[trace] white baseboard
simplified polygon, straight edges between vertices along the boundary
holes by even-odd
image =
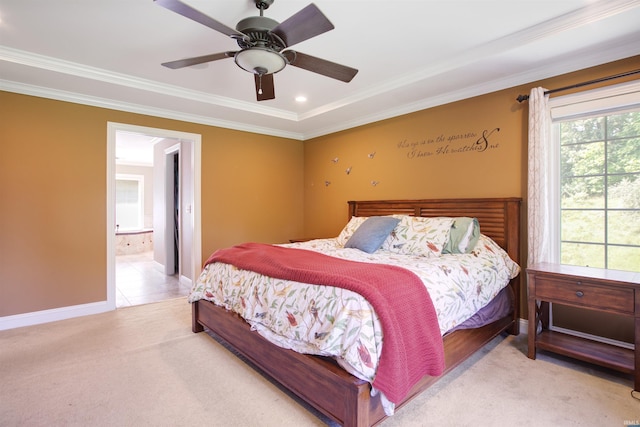
[[[623,348],[634,350],[635,348],[634,344],[612,339],[591,334],[581,332],[570,329],[558,327],[550,324],[550,330],[555,331],[585,339]]]
[[[191,279],[183,275],[181,275],[179,280],[181,284],[186,286],[190,288],[192,287],[192,283],[193,284]]]
[[[528,320],[520,318],[519,320],[520,326],[520,333],[523,334],[521,333],[527,334],[528,328]]]
[[[114,310],[116,307],[106,301],[102,301],[93,303],[64,307],[8,316],[0,317],[0,330],[5,330],[34,325],[83,316]]]

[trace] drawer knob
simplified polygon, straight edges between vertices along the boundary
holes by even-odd
[[[576,294],[576,296],[580,298],[584,296],[584,292],[582,291],[577,291]]]

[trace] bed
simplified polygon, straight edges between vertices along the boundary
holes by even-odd
[[[273,344],[257,332],[245,320],[235,313],[204,299],[200,299],[192,302],[192,328],[195,333],[206,329],[224,341],[235,351],[243,356],[284,387],[331,419],[345,426],[368,426],[378,424],[388,416],[388,408],[384,405],[379,393],[372,397],[370,382],[349,373],[332,358],[299,353]],[[348,201],[348,218],[349,222],[355,217],[385,217],[397,215],[432,218],[446,217],[453,218],[464,217],[477,219],[482,233],[502,248],[515,263],[520,262],[520,198],[483,198],[476,199],[392,200],[368,201]],[[442,339],[444,354],[444,375],[498,335],[504,333],[518,335],[519,328],[520,275],[515,275],[508,283],[507,289],[513,303],[511,309],[499,318],[486,325],[469,329],[459,329],[446,333]],[[411,387],[401,400],[394,404],[397,411],[414,397],[434,383],[440,376],[425,375]]]

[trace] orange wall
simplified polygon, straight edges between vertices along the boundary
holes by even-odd
[[[511,89],[426,110],[312,140],[305,143],[305,229],[310,236],[336,236],[347,221],[347,200],[429,198],[523,196],[523,160],[526,150],[526,133],[526,105],[517,105],[518,90]],[[350,166],[350,174],[345,173]]]
[[[215,249],[248,240],[271,242],[283,242],[303,231],[303,144],[298,141],[169,120],[5,92],[0,92],[0,239],[0,317],[106,300],[106,168],[107,121],[202,134],[202,253],[204,258]]]

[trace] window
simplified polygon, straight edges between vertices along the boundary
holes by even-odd
[[[617,86],[549,100],[554,128],[552,134],[557,158],[554,185],[557,191],[556,198],[557,214],[555,228],[557,235],[553,241],[557,246],[554,252],[561,263],[567,264],[634,271],[640,271],[640,83]]]
[[[116,231],[126,231],[139,230],[143,229],[144,213],[144,196],[143,198],[144,178],[142,175],[129,175],[117,174],[115,190],[116,194],[115,212],[116,224]]]

